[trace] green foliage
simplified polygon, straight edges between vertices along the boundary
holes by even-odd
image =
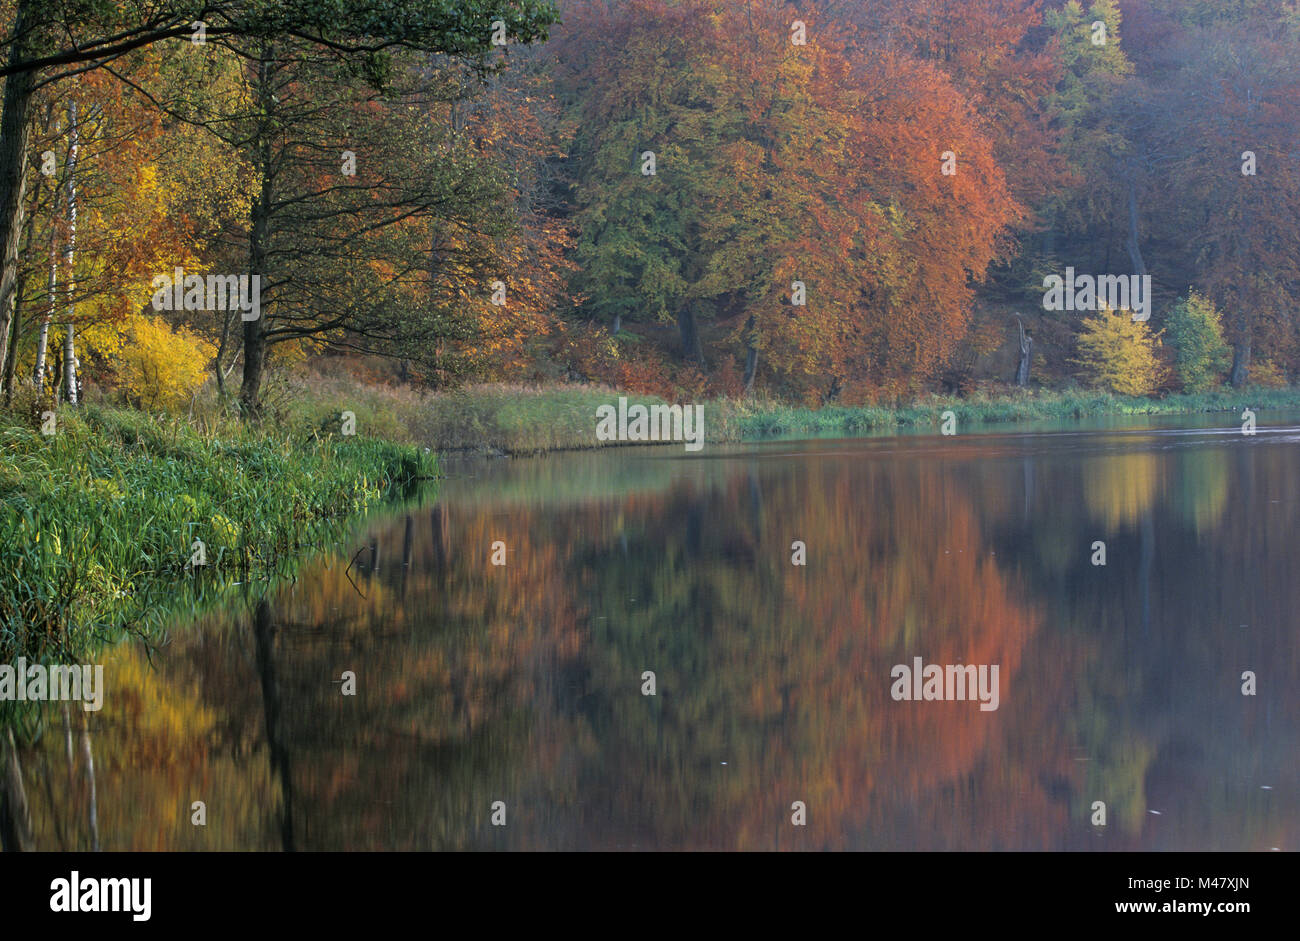
[[[1221,318],[1211,299],[1193,290],[1173,308],[1167,320],[1166,331],[1175,350],[1174,370],[1183,389],[1188,392],[1204,392],[1217,386],[1231,362],[1229,350],[1223,336]]]
[[[1255,389],[1248,390],[1217,390],[1200,394],[1175,394],[1160,399],[1071,390],[1038,393],[1015,390],[1004,395],[977,395],[964,398],[934,397],[898,408],[880,406],[805,408],[749,400],[712,402],[710,441],[716,428],[724,440],[751,440],[777,436],[807,436],[897,432],[899,428],[937,429],[942,411],[953,410],[960,429],[974,425],[1066,420],[1112,416],[1217,412],[1240,412],[1243,407],[1289,409],[1300,407],[1300,391],[1293,389]]]
[[[1063,8],[1044,12],[1044,23],[1054,33],[1062,73],[1048,106],[1060,130],[1059,150],[1074,171],[1073,180],[1067,180],[1049,198],[1046,209],[1058,227],[1067,232],[1082,230],[1107,213],[1115,195],[1102,181],[1113,177],[1114,157],[1129,147],[1113,106],[1117,92],[1133,73],[1133,66],[1124,53],[1120,38],[1121,12],[1115,0],[1096,0],[1086,8],[1076,0],[1071,0]],[[1105,43],[1095,45],[1093,23],[1105,23]]]
[[[45,436],[21,423],[0,422],[0,569],[7,574],[0,592],[0,662],[14,655],[68,652],[90,638],[155,623],[180,579],[208,577],[220,572],[261,573],[270,571],[279,560],[316,543],[346,519],[433,472],[433,459],[419,450],[362,437],[318,436],[304,440],[273,430],[225,426],[215,433],[201,433],[187,423],[154,419],[137,412],[89,407],[80,412],[62,409],[54,436]],[[189,567],[194,539],[205,542],[207,563],[201,573]]]
[[[1071,0],[1063,8],[1044,12],[1044,23],[1056,35],[1063,74],[1052,103],[1054,109],[1072,130],[1094,119],[1097,106],[1095,95],[1102,90],[1113,88],[1117,81],[1131,75],[1133,68],[1121,48],[1120,31],[1121,12],[1115,0],[1094,0],[1087,10],[1076,0]],[[1105,23],[1105,43],[1094,44],[1094,23]]]
[[[431,396],[393,387],[361,385],[352,379],[314,379],[292,397],[280,420],[305,432],[328,423],[337,429],[340,410],[354,411],[358,432],[429,447],[439,452],[484,451],[518,455],[610,447],[622,442],[599,442],[594,435],[595,407],[616,401],[619,392],[591,385],[557,387],[486,384]],[[896,405],[801,407],[762,397],[703,401],[707,441],[714,443],[757,440],[773,437],[807,437],[897,433],[903,427],[934,433],[945,410],[953,410],[959,427],[1130,415],[1240,412],[1242,408],[1300,408],[1300,389],[1260,389],[1257,385],[1248,390],[1223,389],[1197,394],[1173,394],[1160,399],[1078,390],[1036,392],[1027,390],[979,392],[965,397],[931,396]],[[653,404],[663,401],[655,396],[630,396],[630,402]]]
[[[432,402],[424,432],[438,450],[489,449],[515,455],[537,454],[552,451],[611,446],[620,442],[601,442],[595,437],[596,409],[602,405],[616,404],[619,392],[594,386],[571,387],[558,389],[533,389],[515,386],[482,386],[438,396]],[[656,396],[629,396],[629,404],[652,405],[663,401]]]

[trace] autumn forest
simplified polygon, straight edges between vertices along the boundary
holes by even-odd
[[[869,3],[756,0],[574,0],[506,3],[504,19],[471,2],[454,28],[399,4],[404,16],[377,26],[360,7],[319,27],[336,3],[208,3],[209,23],[164,8],[9,0],[0,196],[0,232],[6,245],[0,313],[5,391],[73,401],[85,388],[150,410],[180,408],[203,387],[258,412],[268,375],[322,358],[367,359],[381,378],[439,390],[474,381],[593,382],[673,398],[761,393],[810,404],[869,402],[935,390],[963,394],[985,386],[1093,386],[1133,394],[1288,383],[1300,368],[1300,243],[1299,8],[1277,0],[873,0]],[[1089,315],[1045,309],[1043,282],[1066,271],[1149,279],[1151,313],[1139,323],[1104,308]],[[154,279],[174,273],[260,276],[260,317],[240,318],[223,304],[158,305]]]
[[[1300,445],[1300,0],[0,0],[0,848],[26,850],[1232,850],[1262,855],[1300,842],[1297,610]]]

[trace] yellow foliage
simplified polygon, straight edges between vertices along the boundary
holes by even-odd
[[[1081,367],[1091,384],[1118,394],[1139,396],[1151,394],[1164,380],[1166,369],[1156,356],[1156,349],[1160,344],[1159,334],[1152,334],[1146,322],[1133,320],[1129,311],[1104,310],[1084,320],[1078,342],[1079,355],[1075,362]]]
[[[121,353],[118,365],[118,378],[123,392],[143,408],[150,410],[170,410],[184,406],[205,380],[208,366],[215,353],[212,344],[183,327],[172,328],[160,317],[142,316],[133,319],[123,331]]]
[[[1122,526],[1136,525],[1142,516],[1153,509],[1164,483],[1161,465],[1156,455],[1144,453],[1128,453],[1088,461],[1083,468],[1084,500],[1092,516],[1112,531]]]
[[[237,544],[239,533],[239,527],[223,515],[217,514],[211,518],[211,542],[215,547],[232,548]]]

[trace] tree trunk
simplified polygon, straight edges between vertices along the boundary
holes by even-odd
[[[33,378],[39,389],[43,389],[47,365],[49,328],[57,307],[58,271],[58,255],[56,239],[57,227],[52,224],[50,236],[49,255],[49,273],[47,283],[48,304],[40,326]]]
[[[269,603],[264,599],[256,603],[253,620],[257,668],[260,677],[269,757],[272,774],[279,782],[282,799],[281,820],[281,840],[283,849],[288,853],[295,850],[293,823],[293,796],[290,757],[281,735],[281,697],[275,662],[275,627]]]
[[[16,304],[11,326],[10,339],[7,352],[0,349],[0,362],[3,362],[3,377],[0,381],[0,386],[4,391],[4,399],[7,406],[12,399],[15,370],[19,344],[21,340],[22,316],[21,304]],[[25,276],[20,275],[16,290],[16,299],[20,302],[25,289]]]
[[[1134,273],[1139,276],[1144,276],[1148,273],[1140,249],[1139,240],[1138,213],[1135,171],[1130,164],[1127,182],[1128,190],[1128,221],[1129,231],[1126,246],[1129,253]]]
[[[843,388],[841,377],[837,375],[832,377],[829,387],[823,397],[823,405],[836,401]]]
[[[0,848],[9,851],[32,851],[34,847],[33,829],[16,746],[12,730],[6,728],[4,740],[0,740]]]
[[[70,144],[67,172],[67,183],[68,239],[64,252],[64,262],[66,271],[65,282],[68,294],[67,323],[65,334],[64,365],[64,380],[67,402],[75,406],[78,401],[74,331],[75,313],[75,261],[77,226],[77,191],[75,175],[78,152],[78,128],[76,103],[73,99],[68,105]]]
[[[244,366],[240,394],[241,409],[247,418],[256,419],[260,414],[260,388],[263,377],[265,354],[265,335],[260,319],[244,321]]]
[[[16,362],[22,337],[23,319],[24,314],[22,303],[25,295],[27,274],[20,265],[18,278],[15,285],[14,304],[8,350],[0,350],[0,363],[4,363],[0,385],[3,389],[5,403],[9,404],[12,399],[16,370]],[[36,217],[35,213],[27,217],[23,226],[22,244],[25,251],[30,249],[35,229],[34,223]],[[39,201],[42,179],[38,175],[32,197],[33,204]]]
[[[694,311],[690,305],[683,305],[677,316],[677,320],[681,342],[682,360],[695,363],[703,368],[705,364]]]
[[[1032,344],[1032,336],[1026,333],[1021,320],[1017,317],[1019,333],[1019,344],[1020,356],[1015,381],[1016,385],[1020,387],[1026,387],[1029,381]]]
[[[746,332],[747,353],[744,380],[744,395],[749,396],[752,391],[756,375],[758,360],[758,351],[755,345],[753,334],[755,323],[752,315],[747,319]]]
[[[77,380],[75,350],[75,329],[73,323],[68,323],[65,330],[63,364],[64,373],[63,382],[65,393],[65,401],[70,405],[77,405]]]
[[[33,95],[36,74],[28,69],[9,75],[5,80],[0,115],[0,356],[6,356],[12,319],[15,308],[26,171],[30,131],[28,117]],[[26,60],[33,37],[38,0],[19,0],[11,35],[17,37],[11,47],[8,63],[11,68]]]
[[[264,50],[259,67],[259,82],[257,93],[260,99],[263,124],[257,131],[260,141],[258,146],[261,183],[261,194],[252,204],[250,216],[249,276],[260,275],[261,284],[266,285],[266,267],[274,174],[268,126],[272,95],[270,88],[271,51]],[[240,396],[241,408],[246,418],[255,420],[261,414],[260,389],[263,378],[267,341],[265,324],[266,312],[265,295],[258,319],[243,321],[244,365]]]
[[[215,370],[218,393],[220,397],[224,398],[226,391],[226,371],[223,364],[231,333],[231,327],[237,314],[232,314],[224,319],[222,330],[215,358]],[[234,361],[231,366],[233,370]]]
[[[1250,337],[1246,337],[1234,347],[1234,355],[1230,379],[1231,385],[1235,388],[1243,388],[1249,380],[1249,370],[1251,361],[1252,341]]]

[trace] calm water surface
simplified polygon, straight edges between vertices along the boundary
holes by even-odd
[[[74,737],[94,753],[94,819],[83,760],[70,773],[61,713],[25,759],[39,848],[194,849],[1296,849],[1300,844],[1300,491],[1300,415],[1261,413],[1258,435],[1244,438],[1234,418],[1131,420],[1024,431],[710,446],[693,455],[676,446],[449,465],[435,500],[370,519],[349,542],[301,567],[294,583],[262,600],[235,592],[224,610],[174,628],[160,644],[124,643],[106,655],[106,703]],[[999,704],[893,701],[890,668],[917,658],[934,664],[999,664]],[[191,825],[192,802],[206,803],[207,827]],[[793,541],[806,543],[807,566],[791,565]],[[791,825],[793,801],[805,803],[807,826]],[[1094,801],[1106,803],[1106,827],[1092,825]],[[505,802],[506,827],[491,825],[495,801]],[[355,673],[356,696],[343,696],[343,671]],[[1244,671],[1254,672],[1257,695],[1242,695]],[[505,566],[490,564],[495,541],[505,543]],[[654,671],[656,696],[642,695],[645,671]],[[1106,565],[1093,565],[1095,542],[1105,543]]]

